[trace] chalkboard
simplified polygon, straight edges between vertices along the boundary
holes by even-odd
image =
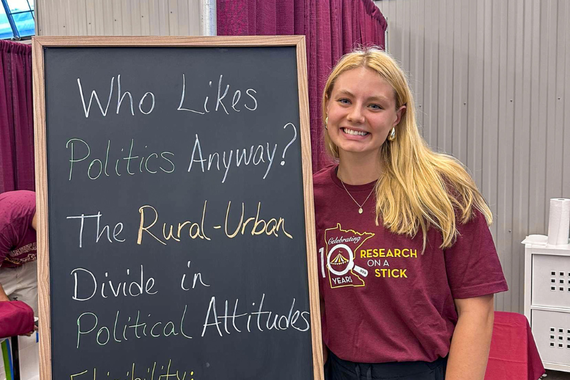
[[[41,367],[42,379],[107,380],[322,379],[322,366],[316,272],[304,37],[287,37],[201,38],[69,38],[40,37],[34,40],[34,80],[36,135],[36,158],[39,222]]]

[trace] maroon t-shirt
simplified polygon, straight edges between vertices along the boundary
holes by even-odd
[[[322,170],[314,176],[314,187],[320,291],[324,304],[322,320],[323,338],[327,347],[339,357],[349,361],[374,363],[412,361],[433,361],[448,354],[451,339],[457,319],[454,299],[476,297],[508,290],[489,229],[483,215],[477,212],[472,220],[463,225],[458,224],[459,237],[451,248],[443,250],[438,247],[442,244],[442,234],[433,228],[429,230],[426,249],[422,255],[423,238],[421,232],[414,237],[394,234],[381,225],[375,225],[375,194],[364,204],[362,214],[358,213],[358,207],[342,186],[334,166]],[[373,188],[372,184],[345,187],[361,205]]]
[[[14,267],[19,266],[26,262],[36,260],[37,256],[36,237],[35,231],[31,225],[36,209],[35,192],[22,190],[23,191],[11,191],[0,194],[0,267]]]

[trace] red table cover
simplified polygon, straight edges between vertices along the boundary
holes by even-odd
[[[545,372],[541,359],[539,354],[528,322],[525,316],[521,314],[506,312],[495,312],[494,326],[488,363],[485,378],[485,380],[538,380]]]

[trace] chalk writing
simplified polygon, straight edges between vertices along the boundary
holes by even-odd
[[[245,235],[248,228],[249,232],[252,236],[263,235],[279,237],[279,232],[283,232],[284,235],[290,239],[294,237],[285,230],[285,219],[281,217],[278,218],[272,217],[268,220],[260,218],[261,202],[257,202],[257,211],[255,217],[249,217],[244,221],[245,212],[246,207],[244,202],[241,203],[241,211],[239,219],[233,230],[229,228],[229,223],[232,202],[229,200],[226,213],[226,217],[224,221],[224,230],[227,237],[232,238],[236,237],[238,234]]]
[[[76,348],[79,349],[82,341],[88,337],[92,338],[91,343],[95,342],[98,346],[104,346],[110,343],[120,343],[135,339],[150,339],[164,337],[192,339],[192,337],[185,332],[186,317],[188,306],[185,304],[179,317],[175,318],[176,322],[172,319],[164,320],[157,319],[151,313],[147,312],[141,313],[141,309],[136,311],[136,315],[124,317],[119,310],[116,311],[114,320],[111,323],[105,324],[100,323],[100,318],[95,312],[87,311],[79,315],[76,322]]]
[[[210,287],[210,285],[205,283],[202,278],[202,273],[198,272],[194,273],[192,285],[192,289],[195,289],[198,282],[204,287]],[[191,289],[189,288],[186,287],[186,273],[184,273],[181,279],[181,281],[180,286],[182,290],[187,291]],[[187,267],[190,268],[191,262],[192,261],[188,261],[187,263]]]
[[[97,180],[102,174],[107,177],[114,176],[120,177],[125,174],[132,176],[138,173],[156,174],[160,171],[168,174],[173,173],[175,169],[175,165],[173,161],[174,153],[168,151],[156,152],[140,152],[134,155],[135,140],[131,138],[127,154],[124,147],[121,148],[119,154],[116,150],[113,155],[119,155],[120,157],[115,159],[114,166],[110,157],[112,141],[108,139],[104,155],[100,150],[101,155],[96,158],[91,158],[91,147],[85,140],[75,137],[67,140],[66,147],[69,151],[69,181],[73,181],[74,167],[82,163],[82,168],[90,180]],[[108,169],[111,162],[112,168]],[[145,144],[144,149],[149,147]]]
[[[297,102],[305,86],[295,76],[298,72],[297,55],[292,47],[280,46],[258,60],[248,55],[266,48],[216,47],[206,61],[199,55],[211,49],[205,46],[197,48],[138,46],[126,49],[113,44],[113,48],[84,46],[75,53],[59,57],[63,48],[46,49],[46,139],[48,184],[50,273],[49,296],[53,364],[47,371],[56,380],[186,380],[311,378],[311,323],[307,285],[305,226],[303,167],[300,149],[302,103]]]
[[[96,90],[92,90],[89,99],[89,103],[86,105],[85,95],[83,89],[81,78],[77,78],[77,83],[85,117],[85,118],[89,118],[93,99],[97,104],[102,116],[107,116],[113,95],[115,84],[115,77],[113,76],[110,81],[109,92],[105,109],[102,105]],[[138,104],[138,109],[142,114],[147,115],[151,113],[154,110],[156,101],[153,93],[148,91],[143,94]],[[128,95],[131,115],[135,115],[133,104],[133,97],[131,92],[129,91],[122,92],[121,85],[121,76],[120,73],[117,77],[117,99],[116,114],[119,114],[122,103]]]
[[[265,294],[263,294],[258,306],[254,311],[238,313],[239,299],[236,299],[233,305],[233,311],[229,311],[229,301],[225,299],[224,304],[223,311],[218,311],[215,296],[211,297],[202,331],[201,336],[204,337],[208,328],[216,327],[215,328],[220,337],[224,336],[221,326],[227,336],[233,332],[241,333],[246,328],[248,333],[256,329],[260,332],[273,330],[280,331],[284,331],[290,328],[303,332],[308,331],[310,327],[308,311],[301,311],[295,308],[295,298],[293,298],[288,314],[279,314],[264,308]],[[255,302],[251,306],[255,307]],[[252,318],[254,319],[252,328]]]
[[[295,141],[297,138],[297,131],[295,125],[292,123],[286,123],[283,128],[285,129],[289,126],[291,126],[294,132],[293,138],[292,138],[283,150],[282,154],[282,158],[281,165],[284,166],[286,162],[285,161],[285,156],[288,149]]]
[[[111,380],[199,380],[195,376],[195,371],[191,370],[172,369],[172,360],[168,359],[168,364],[159,366],[156,361],[151,364],[153,365],[148,366],[146,372],[143,370],[139,370],[136,363],[132,363],[130,369],[126,371],[125,376],[121,375],[113,374],[109,371],[106,372],[101,370],[97,371],[97,368],[83,370],[70,375],[70,380],[96,380],[100,379]]]
[[[158,237],[159,232],[152,232],[151,230],[157,222],[159,218],[158,212],[152,205],[144,205],[139,208],[140,219],[138,232],[137,243],[138,245],[142,244],[143,234],[147,234],[155,240],[164,245],[171,239],[179,243],[182,238],[183,234],[187,234],[191,239],[197,239],[212,240],[204,233],[204,223],[206,215],[207,203],[206,199],[203,204],[203,209],[200,223],[194,222],[187,220],[180,222],[175,226],[171,224],[163,223],[161,231],[162,231],[161,237]]]
[[[184,111],[202,115],[214,111],[222,110],[229,115],[228,107],[235,112],[240,112],[239,105],[242,95],[242,91],[238,89],[234,91],[231,102],[231,106],[227,106],[224,102],[230,88],[230,84],[226,84],[224,89],[222,90],[223,75],[220,73],[217,86],[217,95],[214,107],[210,108],[210,97],[209,95],[204,98],[203,104],[198,107],[189,108],[189,106],[184,106],[186,99],[186,78],[185,74],[182,74],[182,91],[179,105],[177,109],[179,111]],[[245,89],[245,96],[248,98],[243,105],[246,110],[255,111],[258,107],[258,103],[256,97],[257,91],[252,88]],[[208,81],[208,89],[212,88],[213,81]]]
[[[112,236],[110,230],[110,226],[106,223],[101,229],[101,220],[102,214],[100,211],[95,214],[84,214],[67,216],[67,219],[80,219],[79,230],[79,248],[83,248],[83,240],[85,223],[86,219],[96,218],[96,231],[94,237],[95,242],[98,243],[103,235],[104,236],[109,243],[117,242],[122,243],[126,240],[122,239],[118,236],[122,233],[124,226],[122,222],[116,223],[113,229]]]
[[[207,158],[205,158],[198,134],[196,134],[191,156],[187,171],[190,173],[195,163],[199,164],[199,167],[202,173],[212,170],[223,171],[223,175],[221,182],[225,182],[229,172],[232,167],[240,167],[240,165],[251,165],[256,166],[262,163],[267,167],[262,179],[265,179],[271,169],[277,147],[277,143],[271,146],[269,142],[264,144],[252,145],[247,148],[238,148],[233,150],[219,152],[215,151],[206,155]],[[223,170],[220,166],[220,159],[223,166]]]
[[[154,277],[148,277],[145,281],[144,267],[141,263],[139,272],[140,276],[137,280],[113,281],[109,276],[109,272],[104,272],[104,281],[97,281],[97,277],[92,271],[85,268],[76,268],[71,271],[74,281],[74,290],[72,299],[76,301],[87,301],[93,298],[99,292],[102,298],[107,298],[111,296],[117,297],[121,296],[128,297],[137,297],[144,294],[151,295],[157,294],[157,291],[153,291],[155,283]],[[131,269],[126,269],[126,276],[130,277]],[[108,285],[109,290],[104,289]]]
[[[194,339],[190,332],[191,328],[186,318],[189,306],[185,304],[178,318],[157,319],[152,313],[137,310],[135,315],[123,316],[118,309],[113,320],[108,320],[104,324],[95,312],[89,311],[84,312],[79,315],[76,322],[76,349],[80,348],[86,338],[90,344],[101,346],[109,344],[117,344],[132,340],[160,338],[181,339]],[[207,330],[212,329],[221,337],[235,333],[248,333],[272,331],[285,331],[291,328],[300,332],[307,332],[310,328],[310,313],[306,310],[300,310],[295,307],[296,301],[294,297],[287,312],[280,314],[267,308],[265,304],[266,295],[262,294],[257,307],[255,302],[250,305],[240,304],[240,300],[236,299],[232,302],[225,300],[219,310],[216,296],[212,296],[206,310],[200,338],[205,337]],[[195,305],[192,312],[197,312]]]
[[[144,205],[139,208],[139,226],[137,236],[137,244],[141,245],[145,236],[163,245],[167,245],[171,243],[179,243],[186,238],[192,239],[211,240],[210,232],[206,233],[206,229],[217,230],[222,226],[216,225],[210,228],[206,226],[208,200],[204,200],[202,212],[199,222],[192,218],[176,222],[159,222],[159,211],[151,205]],[[265,217],[261,215],[262,202],[257,202],[255,215],[247,208],[245,202],[241,202],[241,207],[237,207],[238,212],[232,211],[232,201],[228,201],[225,216],[223,223],[225,236],[232,239],[239,235],[264,236],[280,237],[280,233],[290,239],[294,237],[285,229],[285,218],[278,216]]]

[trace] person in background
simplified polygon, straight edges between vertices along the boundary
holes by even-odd
[[[22,190],[0,193],[0,301],[20,300],[32,308],[37,315],[37,271],[36,218],[35,192]]]
[[[327,380],[362,379],[437,380],[480,380],[484,378],[493,326],[493,294],[508,289],[488,226],[492,220],[492,215],[475,184],[461,164],[452,157],[432,152],[419,134],[412,95],[405,74],[390,56],[376,49],[351,52],[342,58],[329,76],[323,95],[323,111],[325,146],[337,163],[314,174],[314,188],[323,338],[328,354],[325,370]]]

